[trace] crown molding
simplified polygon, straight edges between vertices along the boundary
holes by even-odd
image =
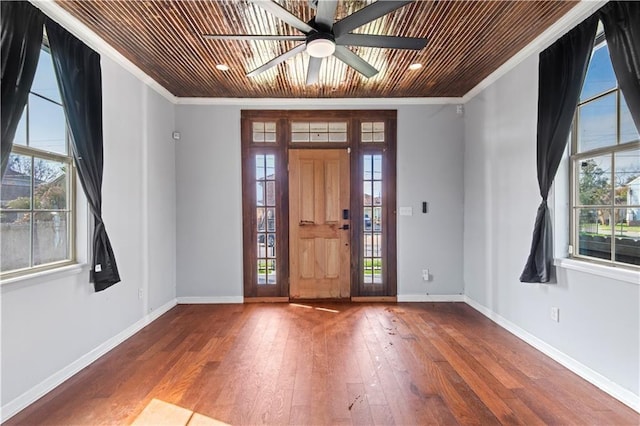
[[[608,2],[608,0],[583,0],[574,7],[539,36],[512,57],[462,97],[462,104],[469,101],[533,54],[538,54],[549,46]]]
[[[132,74],[142,82],[154,90],[169,101],[175,104],[178,98],[144,72],[95,33],[84,24],[61,7],[52,0],[28,0],[37,8],[54,21],[61,25],[71,33],[101,55],[107,56]]]

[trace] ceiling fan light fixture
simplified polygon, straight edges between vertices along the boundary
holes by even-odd
[[[308,54],[313,57],[318,58],[324,58],[332,55],[335,51],[335,40],[331,34],[323,33],[315,33],[308,36],[306,43],[306,49]]]

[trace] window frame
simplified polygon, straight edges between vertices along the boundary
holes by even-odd
[[[610,260],[578,253],[580,249],[579,241],[580,233],[578,216],[580,211],[586,208],[599,209],[608,209],[614,212],[614,219],[616,209],[630,208],[629,205],[618,205],[615,200],[616,180],[616,154],[627,151],[632,151],[640,147],[640,139],[620,144],[622,92],[616,77],[616,83],[615,87],[605,90],[578,102],[575,110],[571,130],[569,160],[569,218],[570,236],[568,258],[578,261],[582,261],[598,265],[636,270],[640,270],[640,266],[625,262],[616,261],[616,251],[615,222],[612,227],[610,244],[611,254]],[[586,151],[578,152],[580,121],[580,108],[584,106],[597,101],[612,94],[616,94],[616,139],[615,144]],[[583,160],[611,154],[611,169],[609,177],[611,184],[611,195],[609,204],[583,205],[579,202],[579,178],[580,164]],[[607,43],[605,33],[600,31],[596,37],[591,55]]]
[[[64,123],[65,131],[65,141],[67,154],[43,150],[29,146],[29,135],[30,129],[29,122],[31,118],[29,112],[31,95],[60,106],[65,114],[63,103],[34,92],[30,90],[21,120],[25,119],[25,136],[27,145],[13,144],[10,155],[20,155],[30,157],[32,166],[36,159],[59,162],[67,164],[66,205],[65,210],[36,209],[34,201],[34,182],[33,169],[31,174],[30,209],[5,209],[0,207],[0,213],[30,213],[32,217],[29,239],[29,266],[22,268],[6,271],[0,271],[0,280],[4,281],[10,279],[25,277],[43,272],[55,270],[77,264],[77,244],[76,240],[77,230],[76,169],[70,143],[70,132],[66,118]],[[51,262],[40,265],[33,265],[34,239],[34,225],[33,218],[36,213],[50,211],[63,211],[68,215],[66,235],[68,255],[66,259]],[[41,49],[51,54],[45,35]],[[51,70],[55,73],[52,63]]]

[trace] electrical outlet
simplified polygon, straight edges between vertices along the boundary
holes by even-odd
[[[429,281],[430,279],[429,270],[427,269],[423,269],[422,272],[422,279],[425,281]]]
[[[143,299],[143,290],[144,289],[140,288],[139,287],[138,294],[139,299]]]
[[[551,319],[556,322],[559,322],[559,308],[557,307],[551,307],[550,314]]]

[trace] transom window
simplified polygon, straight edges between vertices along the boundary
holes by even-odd
[[[254,143],[276,143],[276,122],[254,122],[252,125],[252,139]]]
[[[28,101],[15,135],[13,147],[2,182],[0,206],[1,247],[0,258],[0,268],[3,277],[59,266],[73,262],[74,257],[74,220],[72,207],[74,200],[74,174],[73,161],[69,148],[66,121],[50,54],[47,47],[43,46]]]
[[[384,122],[363,122],[361,125],[361,141],[364,143],[380,143],[385,142],[385,133]]]
[[[293,143],[308,142],[328,142],[347,143],[347,122],[299,122],[295,121],[291,123],[291,140]]]
[[[622,93],[619,88],[611,63],[604,33],[599,31],[576,112],[572,137],[572,151],[571,160],[573,180],[572,192],[572,256],[613,264],[640,265],[640,153],[639,136]]]

